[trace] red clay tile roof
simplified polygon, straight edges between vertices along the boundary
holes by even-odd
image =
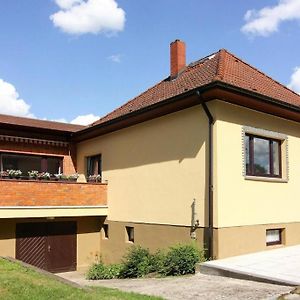
[[[56,122],[43,120],[33,119],[29,118],[19,117],[8,115],[4,115],[0,114],[0,125],[2,124],[13,125],[30,127],[40,129],[44,129],[57,131],[74,132],[81,130],[85,128],[85,126],[69,124],[67,123]]]
[[[277,82],[263,73],[243,61],[227,51],[222,49],[217,52],[187,66],[176,79],[172,80],[168,78],[160,82],[146,91],[92,124],[90,126],[98,125],[135,111],[178,95],[213,82],[219,81],[240,88],[250,91],[296,106],[300,107],[300,96],[283,85]]]

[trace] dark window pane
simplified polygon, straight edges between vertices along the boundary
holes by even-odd
[[[279,142],[275,141],[273,141],[273,169],[274,175],[280,175],[280,146]]]
[[[95,156],[87,157],[87,175],[89,176],[96,175],[100,175],[101,177],[101,157],[102,156],[99,155]]]
[[[245,153],[246,173],[247,175],[256,176],[278,177],[281,176],[281,141],[265,138],[258,137],[248,134],[245,137]]]
[[[250,143],[249,145],[250,140],[249,136],[245,136],[245,151],[246,167],[246,174],[250,174]]]
[[[28,175],[28,171],[30,171],[35,170],[40,172],[41,170],[41,157],[31,156],[22,155],[18,155],[2,154],[2,158],[3,170],[13,169],[17,170],[21,170],[23,175],[26,176]]]
[[[126,226],[127,237],[128,241],[134,243],[134,227],[132,227]]]
[[[47,158],[47,172],[49,172],[51,174],[58,174],[63,172],[64,171],[60,169],[61,161],[61,159],[59,158]]]
[[[270,174],[270,149],[269,144],[270,146],[270,141],[268,140],[258,138],[254,138],[253,143],[254,141],[254,173],[256,174],[260,174],[265,175]]]
[[[8,154],[1,154],[2,160],[2,170],[6,171],[10,169],[21,170],[23,176],[27,176],[29,171],[48,172],[51,174],[55,174],[59,173],[59,170],[62,159],[53,157],[45,157],[30,155]]]

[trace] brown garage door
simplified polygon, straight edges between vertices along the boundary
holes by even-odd
[[[53,272],[63,272],[76,270],[76,222],[45,222],[41,223],[19,223],[16,227],[16,258],[20,260],[46,270]]]

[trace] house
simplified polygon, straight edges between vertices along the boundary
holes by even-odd
[[[33,180],[1,179],[2,197],[0,201],[0,255],[7,255],[16,257],[54,272],[85,268],[99,256],[106,262],[117,262],[131,244],[139,244],[153,251],[179,242],[183,243],[194,240],[202,247],[206,248],[210,257],[221,258],[285,246],[299,244],[300,217],[298,213],[300,206],[297,196],[300,174],[300,96],[227,51],[223,49],[188,65],[185,60],[185,44],[177,39],[170,46],[170,75],[156,85],[99,120],[87,127],[6,116],[0,116],[1,170],[20,168],[26,173],[32,169],[53,173],[82,174],[76,182]],[[102,183],[84,181],[101,177]]]

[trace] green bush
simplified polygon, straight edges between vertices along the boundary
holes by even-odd
[[[96,263],[91,266],[87,274],[87,279],[91,280],[110,279],[118,278],[121,270],[122,266],[118,264],[104,265],[101,261],[98,263]]]
[[[195,264],[200,261],[204,261],[204,252],[199,250],[194,244],[180,245],[180,244],[169,248],[170,249],[165,256],[163,261],[162,268],[158,272],[166,276],[173,275],[180,275],[191,274],[195,273]]]
[[[153,255],[152,253],[151,260],[151,264],[153,267],[154,272],[160,273],[160,270],[162,270],[164,266],[165,256],[166,258],[166,251],[164,250],[160,250],[159,248]]]
[[[117,265],[104,265],[100,259],[99,263],[92,265],[87,274],[87,279],[96,280],[102,279],[125,278],[132,278],[143,277],[150,273],[155,272],[165,276],[174,275],[172,276],[190,274],[195,273],[195,264],[200,261],[204,261],[204,251],[198,249],[194,244],[180,245],[180,244],[169,248],[167,252],[160,250],[153,254],[150,253],[148,249],[143,248],[140,246],[132,246],[125,255],[121,264]]]
[[[155,268],[155,260],[154,256],[150,254],[149,250],[141,247],[142,246],[132,246],[128,251],[124,257],[122,265],[124,265],[123,266],[120,272],[120,278],[131,278],[142,277],[152,272],[156,271]]]

